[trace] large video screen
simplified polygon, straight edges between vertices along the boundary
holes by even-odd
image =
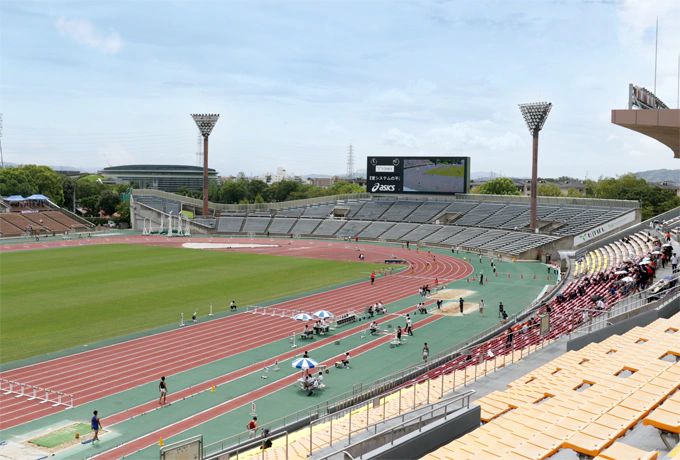
[[[469,193],[470,157],[369,157],[367,168],[367,191],[374,193],[454,194]]]

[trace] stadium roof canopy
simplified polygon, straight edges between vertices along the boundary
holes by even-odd
[[[669,147],[674,153],[674,158],[680,158],[680,109],[652,109],[640,110],[632,109],[630,110],[612,110],[612,123],[627,128],[645,135],[654,139]]]

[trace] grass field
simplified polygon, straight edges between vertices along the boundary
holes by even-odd
[[[464,167],[455,165],[447,166],[442,165],[436,168],[425,173],[427,175],[434,175],[456,177],[464,177]]]
[[[188,320],[196,307],[200,316],[205,316],[211,303],[215,312],[226,310],[232,299],[241,307],[367,277],[366,266],[360,263],[276,256],[125,245],[96,246],[0,254],[0,351],[0,362],[4,363],[178,322],[181,311]]]

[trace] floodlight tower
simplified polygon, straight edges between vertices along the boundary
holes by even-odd
[[[215,125],[219,118],[220,114],[191,114],[199,130],[203,137],[203,215],[204,217],[208,215],[208,139]]]
[[[537,180],[538,150],[538,144],[539,132],[543,127],[550,111],[552,107],[552,103],[544,102],[521,104],[518,105],[529,130],[532,135],[533,139],[532,173],[531,186],[530,223],[531,230],[535,232],[537,228]]]

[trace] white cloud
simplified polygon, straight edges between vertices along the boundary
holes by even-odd
[[[396,128],[390,128],[386,134],[383,139],[383,143],[387,145],[400,146],[411,148],[418,146],[418,141],[416,137],[410,134],[405,133]]]
[[[99,31],[91,21],[83,19],[68,19],[60,16],[55,25],[62,36],[67,36],[77,43],[98,51],[103,54],[115,54],[121,51],[124,43],[117,32],[113,30],[107,35]]]
[[[422,79],[419,79],[416,83],[414,87],[413,91],[416,95],[421,96],[429,94],[435,91],[437,87],[436,84],[430,81]]]
[[[344,127],[335,122],[336,121],[330,120],[326,125],[324,129],[325,134],[326,133],[341,133],[346,131]]]
[[[372,94],[369,98],[371,102],[383,104],[408,104],[412,102],[411,96],[402,90],[394,89],[383,91]]]
[[[480,150],[503,151],[511,150],[522,145],[521,137],[516,133],[512,132],[498,132],[498,128],[496,124],[486,120],[485,121],[477,122],[468,121],[454,124],[450,126],[430,129],[427,134],[432,141],[452,151],[461,150],[469,150],[473,149]]]

